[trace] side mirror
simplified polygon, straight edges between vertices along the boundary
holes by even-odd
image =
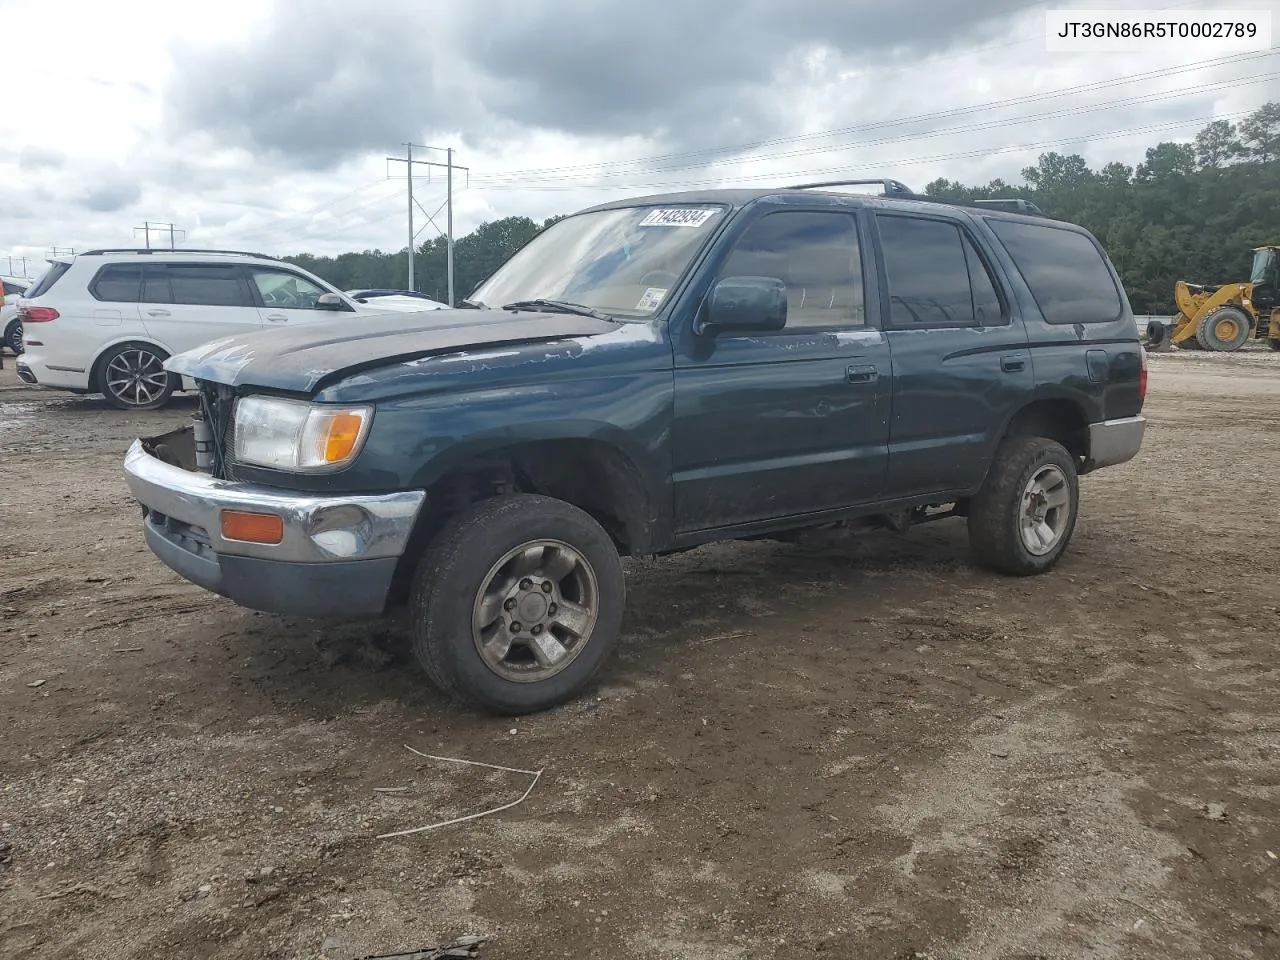
[[[331,292],[327,292],[320,295],[316,301],[316,309],[321,310],[342,311],[348,309],[347,304],[336,294]]]
[[[787,317],[786,285],[776,278],[739,276],[727,278],[718,282],[712,291],[707,304],[705,322],[700,326],[714,330],[769,331],[784,329]]]

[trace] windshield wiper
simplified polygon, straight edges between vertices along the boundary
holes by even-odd
[[[462,299],[457,302],[458,308],[469,309],[488,309],[486,305],[479,301],[468,299]]]
[[[609,321],[617,321],[615,317],[584,305],[565,301],[539,298],[535,299],[517,301],[503,305],[502,310],[526,310],[533,309],[551,312],[559,312],[576,314]]]

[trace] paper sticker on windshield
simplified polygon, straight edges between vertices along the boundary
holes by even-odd
[[[637,304],[635,309],[643,311],[652,311],[657,309],[665,296],[667,288],[647,288]]]
[[[652,211],[640,222],[640,226],[699,227],[718,212],[713,209],[658,209]]]

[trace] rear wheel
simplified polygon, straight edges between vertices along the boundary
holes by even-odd
[[[1250,317],[1244,310],[1233,306],[1223,306],[1212,311],[1202,318],[1197,327],[1196,339],[1204,349],[1220,352],[1229,352],[1237,350],[1248,341],[1250,330]]]
[[[1044,573],[1056,565],[1073,535],[1078,511],[1078,481],[1074,458],[1061,444],[1045,438],[1017,437],[1003,440],[985,484],[970,504],[968,520],[970,544],[978,561],[1000,572],[1022,576]]]
[[[494,713],[517,715],[544,710],[573,698],[588,682],[614,648],[620,629],[626,593],[620,559],[609,535],[592,517],[568,503],[543,496],[513,495],[482,501],[450,519],[426,550],[416,573],[411,603],[414,654],[429,678],[445,692]]]
[[[114,347],[100,358],[98,366],[98,386],[109,404],[121,410],[145,411],[156,410],[166,405],[176,388],[178,378],[164,370],[163,364],[167,356],[163,351],[147,345],[126,343]]]
[[[23,351],[22,340],[23,328],[20,320],[15,318],[6,325],[3,334],[3,338],[0,346],[7,348],[16,355],[20,355]]]

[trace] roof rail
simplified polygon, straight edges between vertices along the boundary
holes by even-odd
[[[279,261],[278,257],[262,253],[244,251],[220,249],[193,248],[160,249],[156,248],[103,248],[86,251],[80,255],[97,255],[127,253],[161,255],[165,256],[188,253],[201,254],[214,254],[244,256]]]
[[[1044,216],[1043,211],[1035,204],[1022,198],[994,198],[992,199],[977,199],[972,201],[974,205],[1016,212]]]
[[[886,196],[904,196],[915,197],[915,193],[899,181],[889,178],[841,180],[790,185],[787,189],[797,189],[795,190],[862,185],[881,185]]]

